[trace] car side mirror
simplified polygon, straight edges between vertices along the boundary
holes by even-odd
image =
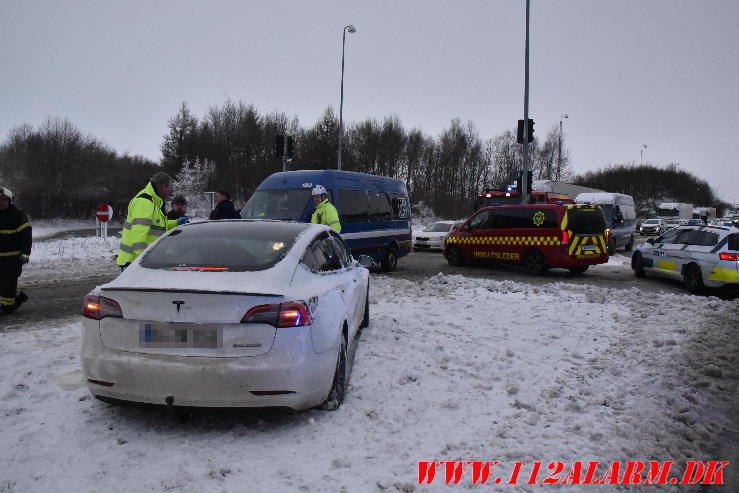
[[[360,255],[358,259],[358,262],[360,266],[367,268],[373,267],[375,263],[371,256],[365,255]]]
[[[647,244],[648,243],[653,245],[655,241],[655,239],[654,238],[650,238],[647,240]]]

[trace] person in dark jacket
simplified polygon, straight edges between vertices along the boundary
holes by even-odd
[[[17,285],[18,279],[22,271],[22,266],[29,261],[32,245],[32,227],[25,214],[13,204],[14,194],[8,189],[0,186],[0,316],[14,312],[24,302],[29,298]]]
[[[224,190],[220,190],[215,193],[215,200],[216,206],[210,214],[209,217],[210,220],[230,219],[240,219],[241,217],[239,213],[235,208],[231,200],[230,194]]]
[[[182,195],[178,195],[174,197],[171,203],[171,210],[168,212],[167,217],[168,220],[176,220],[186,215],[187,206],[187,202],[186,198]]]

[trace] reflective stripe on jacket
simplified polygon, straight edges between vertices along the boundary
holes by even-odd
[[[137,194],[129,203],[120,246],[117,257],[117,264],[122,266],[131,263],[145,248],[168,230],[177,226],[176,220],[168,220],[164,212],[164,201],[155,191],[153,184],[149,182],[146,187]]]
[[[337,210],[327,199],[325,199],[316,206],[311,218],[311,223],[327,225],[339,233],[341,232],[341,226]]]
[[[12,204],[5,210],[0,212],[0,258],[5,257],[18,257],[23,255],[27,257],[31,254],[32,240],[32,230],[31,225],[24,213]]]

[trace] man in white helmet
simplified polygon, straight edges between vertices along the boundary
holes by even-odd
[[[341,226],[336,208],[328,201],[327,194],[327,190],[321,185],[317,184],[312,190],[312,198],[315,209],[311,217],[311,223],[327,225],[332,228],[339,234],[341,230]]]
[[[32,244],[32,238],[31,225],[26,216],[13,204],[14,196],[10,190],[4,187],[0,187],[0,315],[10,314],[29,298],[17,285],[18,278],[21,274],[23,265],[29,261]]]

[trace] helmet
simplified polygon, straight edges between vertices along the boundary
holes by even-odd
[[[326,188],[323,186],[319,184],[317,184],[312,190],[312,195],[317,195],[326,194],[327,192]]]
[[[11,202],[13,202],[14,196],[12,192],[8,189],[6,188],[0,187],[0,197],[5,197],[9,198]]]

